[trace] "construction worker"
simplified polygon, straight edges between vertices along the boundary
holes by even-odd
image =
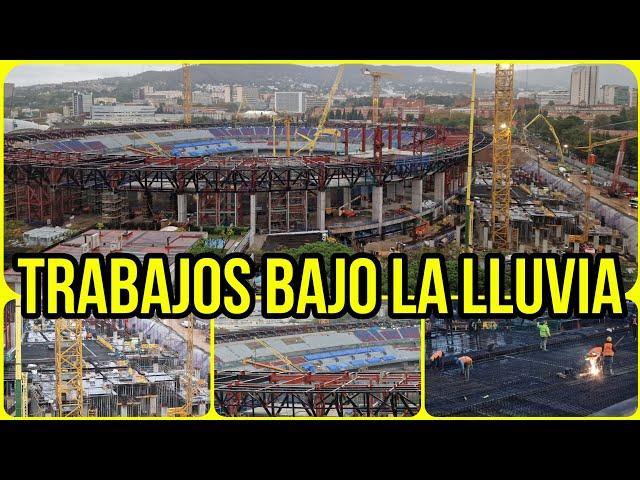
[[[537,322],[536,324],[539,331],[540,341],[540,349],[547,352],[547,340],[551,335],[547,320],[546,320],[541,323]]]
[[[638,322],[637,315],[635,314],[631,314],[629,324],[630,330],[635,341],[637,342]]]
[[[480,329],[482,328],[482,324],[480,320],[470,320],[468,325],[468,329],[470,336],[472,340],[475,345],[476,350],[480,350],[480,338],[479,340]]]
[[[608,370],[609,374],[613,375],[613,361],[615,354],[615,346],[612,341],[612,337],[607,337],[607,338],[602,348],[602,353],[604,366],[604,370]]]
[[[470,376],[470,370],[473,366],[473,359],[469,356],[462,356],[457,359],[457,362],[461,369],[461,373],[465,378],[466,381],[468,381]]]
[[[430,358],[429,368],[437,368],[440,370],[444,370],[444,352],[441,350],[435,350],[430,357]]]

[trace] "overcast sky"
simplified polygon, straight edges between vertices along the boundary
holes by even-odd
[[[37,65],[24,65],[17,67],[10,72],[5,80],[9,83],[13,83],[17,86],[26,86],[40,84],[70,82],[120,76],[130,76],[151,70],[174,70],[180,68],[181,64],[82,64],[78,65],[66,64],[51,65],[39,64]],[[475,67],[479,73],[486,73],[493,72],[496,64],[480,64],[476,65],[464,64],[432,64],[433,67],[461,72],[469,72]],[[519,68],[551,68],[565,66],[558,64],[534,64],[530,65],[520,65]]]

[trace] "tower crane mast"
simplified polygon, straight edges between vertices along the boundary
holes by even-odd
[[[372,71],[367,68],[363,68],[362,71],[363,75],[371,76],[372,80],[372,122],[374,126],[380,124],[379,113],[380,85],[380,81],[382,77],[391,78],[400,78],[400,76],[389,72]]]
[[[183,76],[183,101],[184,123],[186,125],[191,125],[192,121],[192,97],[191,78],[190,65],[185,63],[182,68]]]
[[[82,320],[69,320],[60,318],[55,320],[55,355],[56,395],[57,417],[78,417],[83,416],[83,400],[84,396],[83,379],[83,340],[82,336],[83,326]]]
[[[492,187],[492,209],[491,213],[492,241],[493,248],[507,250],[510,246],[510,214],[511,192],[511,124],[513,105],[513,88],[514,68],[513,64],[497,64],[495,79],[495,107],[493,131],[493,149],[492,168],[493,172]]]

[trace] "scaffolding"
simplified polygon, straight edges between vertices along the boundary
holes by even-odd
[[[126,220],[126,216],[127,202],[125,197],[119,193],[107,191],[102,193],[101,198],[101,216],[103,224],[111,228],[119,228]]]
[[[277,191],[269,192],[268,196],[269,204],[268,216],[269,228],[269,233],[284,233],[294,231],[306,231],[308,225],[307,204],[308,196],[307,191],[295,191]]]

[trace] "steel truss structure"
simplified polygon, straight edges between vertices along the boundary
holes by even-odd
[[[146,195],[161,192],[177,194],[192,193],[202,196],[203,218],[215,213],[216,224],[230,220],[231,214],[240,210],[240,199],[226,198],[222,194],[253,194],[263,192],[324,191],[331,183],[338,182],[341,187],[365,183],[380,185],[393,180],[427,176],[431,173],[445,170],[463,161],[467,154],[467,141],[444,147],[426,149],[423,154],[407,156],[394,154],[380,155],[375,159],[321,155],[287,157],[233,156],[161,158],[155,157],[90,153],[48,152],[19,145],[17,141],[36,140],[59,136],[60,132],[15,135],[5,142],[5,188],[13,193],[11,198],[16,203],[9,208],[20,218],[28,221],[52,219],[55,223],[76,204],[66,200],[83,191],[142,192]],[[491,138],[477,130],[472,151],[476,152],[490,145]],[[133,128],[114,127],[97,131],[105,133],[120,133]],[[440,138],[442,134],[425,127],[427,138]],[[95,129],[85,129],[84,135],[97,134]],[[152,129],[147,126],[134,126],[139,130]],[[79,136],[73,129],[66,136]],[[303,204],[302,199],[296,199],[296,203]]]
[[[217,372],[215,376],[215,407],[219,414],[227,416],[310,416],[314,417],[329,416],[412,416],[417,414],[420,408],[421,398],[420,373],[378,372],[346,372],[337,374],[327,373],[305,374],[293,373]]]

